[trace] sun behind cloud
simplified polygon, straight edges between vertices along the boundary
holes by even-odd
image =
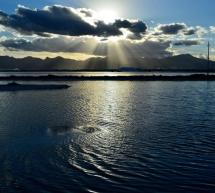
[[[105,9],[100,11],[96,14],[96,18],[99,20],[104,21],[106,24],[113,23],[117,18],[118,20],[119,16],[117,12],[118,11]]]
[[[47,57],[59,55],[67,58],[84,59],[89,57],[102,56],[112,60],[113,65],[118,63],[127,64],[133,59],[140,60],[145,57],[160,58],[168,57],[176,54],[185,53],[191,53],[194,55],[204,52],[205,47],[201,46],[204,42],[204,38],[208,37],[206,28],[199,26],[193,26],[189,25],[184,22],[160,23],[151,24],[143,19],[123,17],[119,6],[99,5],[97,9],[92,9],[88,7],[77,8],[60,5],[50,5],[39,9],[18,5],[16,11],[12,13],[4,11],[0,11],[0,55],[9,55],[19,57],[30,55],[32,56],[38,53],[38,57]],[[213,27],[210,27],[211,33],[213,33]]]

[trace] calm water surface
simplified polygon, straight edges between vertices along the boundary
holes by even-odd
[[[0,72],[0,77],[17,76],[31,76],[35,77],[42,76],[54,75],[61,76],[87,76],[85,77],[94,76],[102,76],[100,77],[107,76],[114,76],[112,77],[119,76],[151,76],[155,75],[160,76],[160,75],[165,76],[188,76],[194,74],[207,74],[203,72],[155,72],[157,71],[149,72],[87,72],[78,72],[56,71],[52,71],[42,72],[38,71],[34,72],[24,72],[14,71],[12,72]],[[211,75],[215,75],[215,73],[210,73]]]
[[[73,193],[81,192],[122,193],[126,192],[165,193],[189,192],[196,193],[214,192],[215,188],[215,82],[107,82],[89,82],[66,82],[72,86],[67,90],[0,92],[0,192],[7,193]]]

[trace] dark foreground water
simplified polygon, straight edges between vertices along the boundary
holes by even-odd
[[[214,192],[215,188],[215,82],[116,82],[70,82],[71,88],[67,90],[0,92],[0,192],[5,193],[63,193],[96,192],[119,193],[123,192],[166,193],[190,192],[199,193]]]

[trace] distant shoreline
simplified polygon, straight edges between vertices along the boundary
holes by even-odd
[[[118,76],[83,76],[85,75],[77,76],[72,75],[64,76],[53,75],[41,76],[10,76],[0,77],[0,81],[215,81],[215,75],[198,74],[194,74],[190,75],[179,75],[175,76],[161,75],[146,75],[148,76],[142,75],[134,75],[124,76],[126,75]]]
[[[119,70],[115,69],[105,70],[92,70],[88,69],[80,70],[69,70],[65,69],[59,70],[54,69],[44,70],[9,70],[0,69],[0,73],[5,73],[3,72],[10,73],[24,73],[41,72],[72,72],[78,73],[77,72],[83,73],[84,72],[90,73],[88,72],[95,72],[108,73],[112,72],[117,73],[136,73],[153,72],[160,72],[179,73],[207,73],[207,70],[203,70],[187,69],[181,69],[176,70],[172,69],[173,70],[161,69],[145,69],[141,70],[141,69],[131,71],[129,70]],[[210,73],[215,73],[215,70],[211,69],[210,68]]]

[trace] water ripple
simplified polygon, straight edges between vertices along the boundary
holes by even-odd
[[[188,193],[207,192],[213,192],[215,187],[215,154],[214,150],[215,142],[215,132],[214,128],[215,122],[215,91],[214,82],[207,85],[202,82],[146,82],[77,82],[71,83],[71,88],[64,91],[43,92],[38,91],[11,93],[0,93],[0,174],[0,192],[17,192],[46,193],[97,192],[108,193],[115,192],[119,193],[132,192],[137,193],[141,192],[152,193],[173,193],[184,192]]]

